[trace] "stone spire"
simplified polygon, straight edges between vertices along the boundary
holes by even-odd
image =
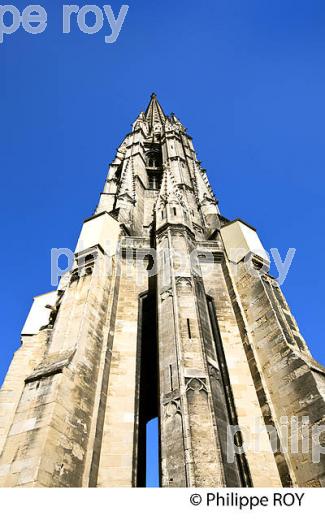
[[[151,93],[151,99],[147,108],[144,114],[150,129],[154,129],[157,125],[161,127],[166,121],[166,117],[162,108],[159,102],[155,93]]]

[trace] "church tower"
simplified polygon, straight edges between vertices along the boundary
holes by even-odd
[[[94,214],[84,221],[69,271],[61,277],[57,290],[36,297],[22,332],[21,345],[14,357],[0,393],[0,485],[14,487],[74,487],[145,486],[146,422],[155,417],[159,417],[161,487],[200,487],[325,486],[325,480],[325,401],[325,369],[314,361],[292,315],[277,281],[268,273],[269,259],[254,228],[240,219],[230,221],[222,215],[206,173],[197,157],[190,135],[175,114],[166,115],[153,93],[148,107],[138,117],[117,151]]]

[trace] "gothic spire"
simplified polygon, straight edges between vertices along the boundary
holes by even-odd
[[[149,125],[150,128],[154,128],[155,124],[162,125],[163,125],[166,120],[166,117],[162,108],[158,101],[157,97],[155,93],[151,93],[151,99],[147,108],[144,115],[146,120]]]

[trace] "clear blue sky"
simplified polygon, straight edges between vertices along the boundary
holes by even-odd
[[[63,1],[42,1],[48,13],[48,28],[42,35],[32,36],[20,30],[0,44],[0,105],[1,237],[2,249],[0,382],[20,341],[20,332],[34,295],[50,290],[50,248],[55,247],[74,247],[82,222],[94,209],[115,149],[139,111],[145,108],[151,92],[156,92],[166,112],[174,111],[188,128],[220,202],[222,213],[229,218],[241,217],[256,226],[266,248],[275,247],[284,255],[290,246],[298,250],[283,289],[315,358],[325,364],[323,319],[325,286],[323,273],[324,249],[325,101],[325,2],[321,0],[167,0],[155,1],[129,0],[129,11],[117,42],[111,45],[103,43],[109,28],[91,37],[73,28],[70,35],[62,35],[61,8]],[[12,1],[18,8],[24,8],[29,2]],[[121,3],[111,2],[116,13]]]

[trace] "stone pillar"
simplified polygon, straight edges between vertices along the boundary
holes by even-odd
[[[171,226],[157,236],[158,280],[158,313],[161,425],[162,486],[224,486],[224,475],[214,418],[209,378],[200,330],[201,326],[196,300],[195,283],[190,260],[191,247],[188,232],[184,226]]]

